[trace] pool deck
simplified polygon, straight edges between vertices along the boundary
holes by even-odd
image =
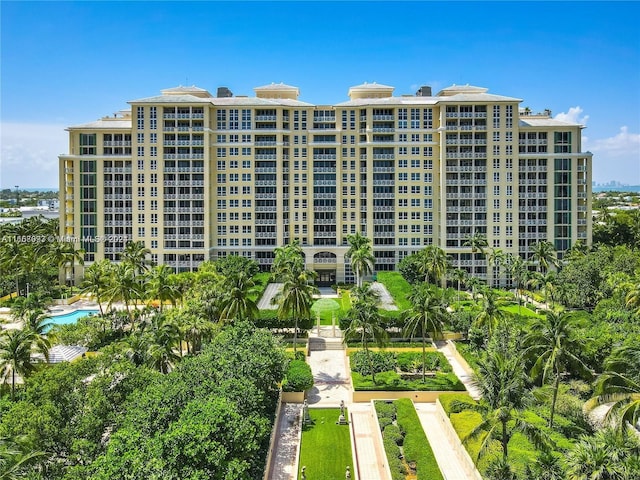
[[[58,304],[50,306],[47,312],[49,316],[54,317],[69,314],[79,310],[99,310],[99,305],[95,302],[86,299],[82,299],[70,305]],[[8,308],[2,308],[0,311],[0,328],[5,329],[19,329],[23,327],[22,322],[16,321]],[[115,308],[119,308],[119,306],[115,304]]]

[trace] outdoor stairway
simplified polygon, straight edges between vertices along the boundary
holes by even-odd
[[[309,337],[309,352],[315,351],[336,350],[345,350],[345,347],[343,343],[341,338],[331,338]]]

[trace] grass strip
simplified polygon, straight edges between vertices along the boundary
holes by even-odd
[[[308,479],[340,479],[345,478],[346,466],[350,467],[351,472],[354,472],[353,465],[349,425],[337,425],[341,409],[308,409],[313,424],[304,425],[302,435],[298,477],[301,478],[300,474],[302,466],[306,467],[306,475]],[[348,417],[347,411],[344,415]]]

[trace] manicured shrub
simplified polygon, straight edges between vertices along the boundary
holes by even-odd
[[[351,355],[351,366],[352,370],[363,375],[372,375],[370,361],[372,364],[374,373],[389,371],[395,371],[396,367],[395,355],[391,352],[370,351],[368,360],[366,350],[360,350]]]
[[[400,428],[396,425],[390,424],[384,428],[383,434],[383,438],[391,440],[397,445],[402,446],[404,439],[404,437],[400,430]]]
[[[288,392],[297,391],[305,391],[309,389],[313,386],[313,377],[310,366],[303,361],[299,360],[292,360],[289,365],[283,385],[283,390]]]

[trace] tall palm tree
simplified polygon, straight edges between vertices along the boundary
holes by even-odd
[[[275,257],[272,266],[272,274],[276,280],[283,282],[285,277],[290,276],[298,276],[305,268],[304,253],[297,239],[291,243],[275,249]]]
[[[558,267],[558,262],[554,245],[548,241],[540,241],[534,243],[530,246],[531,250],[530,260],[532,260],[537,266],[537,271],[545,275],[551,265]]]
[[[523,367],[522,357],[513,351],[502,351],[502,349],[490,349],[486,357],[478,361],[478,369],[474,381],[482,396],[481,400],[470,408],[479,412],[482,416],[482,422],[478,425],[463,439],[464,443],[477,438],[481,438],[481,444],[478,454],[478,459],[488,452],[493,443],[497,442],[501,445],[503,462],[508,462],[509,442],[515,433],[521,432],[538,448],[542,450],[548,449],[549,441],[541,431],[527,421],[523,413],[528,397],[527,382]],[[461,407],[454,402],[454,410]]]
[[[633,284],[633,285],[628,292],[625,299],[626,301],[626,306],[634,310],[638,314],[640,314],[640,282]]]
[[[11,439],[2,437],[0,440],[0,479],[7,480],[15,480],[27,478],[29,474],[29,470],[35,460],[45,455],[45,453],[29,448],[23,438]]]
[[[113,268],[113,264],[107,259],[103,259],[92,264],[85,269],[81,292],[84,294],[91,294],[95,299],[99,306],[100,314],[104,316],[104,311],[102,303],[106,299],[105,295],[109,287],[110,278]]]
[[[146,294],[149,301],[159,300],[159,310],[162,314],[165,302],[169,301],[174,307],[182,295],[175,280],[175,275],[172,268],[164,264],[152,267],[149,271],[146,280]]]
[[[577,373],[590,375],[589,369],[579,357],[579,352],[583,351],[584,345],[576,331],[574,317],[568,313],[557,314],[549,310],[544,317],[535,320],[524,340],[525,349],[524,356],[534,361],[531,371],[531,375],[534,379],[540,377],[543,384],[553,380],[553,395],[550,409],[549,428],[553,429],[553,423],[557,397],[561,379],[564,373]]]
[[[502,308],[504,306],[504,302],[498,297],[494,290],[486,288],[482,291],[481,304],[481,310],[474,319],[475,326],[481,328],[486,326],[490,338],[496,329],[502,321],[506,318],[507,314]]]
[[[140,275],[149,269],[153,262],[148,258],[152,252],[147,248],[146,249],[144,242],[140,241],[129,241],[125,246],[124,250],[121,252],[120,259],[123,263],[126,263],[132,266],[136,275]]]
[[[597,380],[595,386],[595,396],[587,402],[586,409],[592,409],[602,404],[613,403],[606,416],[607,420],[616,420],[619,427],[624,429],[627,424],[636,425],[640,420],[640,345],[630,345],[616,348],[607,359],[604,364],[604,372]]]
[[[637,434],[627,429],[605,428],[590,436],[583,436],[568,453],[566,460],[568,469],[566,479],[571,480],[631,480],[640,478],[640,442],[637,438]]]
[[[504,264],[506,260],[506,255],[501,249],[497,248],[491,248],[489,252],[486,257],[487,261],[487,267],[491,266],[493,271],[497,270],[499,275],[500,269]],[[494,285],[492,281],[491,285]]]
[[[170,318],[161,314],[157,314],[153,318],[146,358],[149,365],[162,373],[169,373],[180,359],[179,355],[175,350],[179,344],[180,334],[178,326],[172,322]]]
[[[15,388],[16,374],[24,378],[34,372],[36,368],[31,358],[32,351],[35,340],[35,333],[29,328],[15,330],[4,330],[0,332],[0,374],[5,384],[10,377],[11,381],[11,399],[15,399]]]
[[[223,279],[222,286],[223,295],[221,299],[222,305],[222,310],[219,317],[223,320],[254,320],[258,314],[258,308],[256,302],[251,298],[251,294],[255,292],[255,283],[252,278],[244,272],[236,272]]]
[[[64,277],[67,283],[71,285],[74,281],[75,275],[75,267],[76,263],[82,266],[84,265],[84,260],[85,250],[81,248],[76,248],[76,244],[72,242],[56,242],[49,251],[49,257],[51,261],[64,271]]]
[[[413,338],[418,331],[422,339],[422,381],[425,382],[426,378],[426,342],[427,332],[434,339],[442,333],[446,316],[446,306],[443,300],[442,290],[434,286],[427,283],[423,283],[414,287],[412,292],[408,298],[413,306],[405,313],[404,336]]]
[[[350,340],[357,339],[362,343],[372,376],[372,380],[374,384],[376,383],[375,372],[371,358],[369,344],[373,342],[381,346],[385,343],[388,337],[386,330],[381,325],[381,317],[378,309],[379,301],[379,296],[368,284],[361,287],[356,287],[351,290],[352,304],[350,315],[350,321],[348,326],[343,333],[343,342],[346,343]]]
[[[356,234],[346,236],[350,246],[350,247],[345,254],[345,258],[349,258],[352,270],[353,270],[356,276],[356,285],[361,288],[363,277],[373,272],[375,261],[375,257],[372,250],[371,244],[371,240],[357,232]]]
[[[424,281],[427,282],[433,279],[433,283],[437,284],[443,280],[450,266],[450,260],[449,258],[443,249],[435,245],[429,245],[419,252],[420,266],[420,272],[424,277]]]
[[[109,305],[118,301],[122,301],[125,305],[126,311],[133,328],[134,318],[130,305],[138,299],[142,297],[142,287],[136,276],[135,266],[131,263],[127,262],[121,262],[115,266],[113,273],[110,279],[109,285],[105,292],[105,297],[108,299]]]
[[[485,235],[478,231],[474,231],[474,233],[466,237],[463,243],[463,246],[471,247],[472,259],[472,275],[476,276],[475,275],[475,258],[477,253],[484,254],[485,250],[484,250],[488,245],[487,239]]]
[[[296,352],[297,340],[298,323],[300,319],[309,319],[311,316],[311,308],[313,301],[313,295],[317,293],[318,289],[312,283],[315,273],[307,270],[304,270],[296,276],[289,275],[285,279],[282,290],[275,298],[279,304],[278,311],[278,318],[283,319],[293,318],[294,322],[294,336],[293,340],[294,348],[294,353]]]
[[[529,273],[526,262],[518,255],[514,255],[510,253],[507,253],[504,260],[504,264],[507,276],[511,279],[512,285],[515,285],[515,296],[518,303],[518,312],[520,316],[522,299],[521,289],[526,282]]]
[[[457,282],[457,304],[458,302],[457,311],[461,312],[462,310],[460,306],[460,299],[461,285],[466,283],[468,279],[468,272],[463,269],[458,268],[450,271],[449,276],[450,279]]]

